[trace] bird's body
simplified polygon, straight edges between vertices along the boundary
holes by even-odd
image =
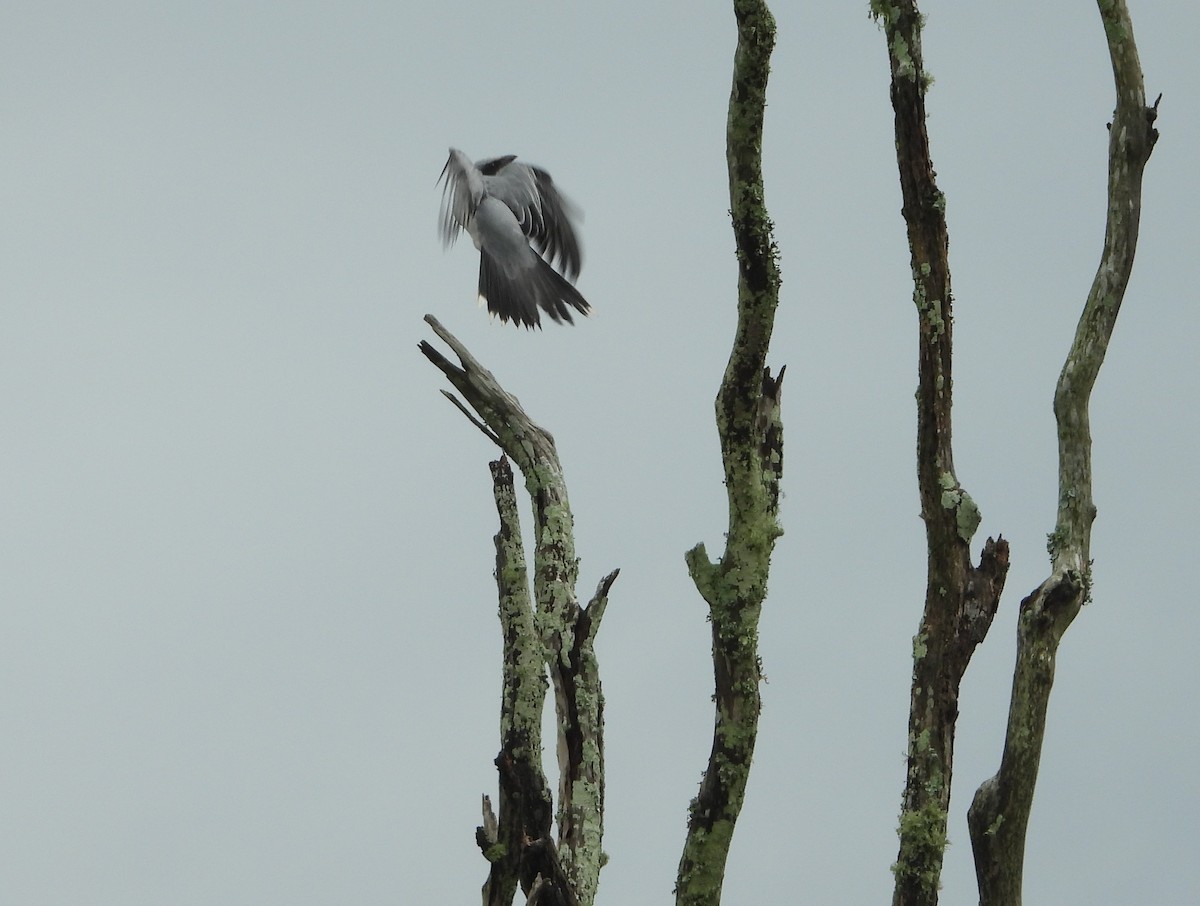
[[[468,231],[481,255],[478,294],[494,316],[528,327],[540,326],[540,311],[545,311],[554,321],[572,322],[571,309],[587,316],[591,308],[573,284],[580,271],[583,256],[575,230],[576,210],[558,191],[547,171],[519,162],[513,154],[472,163],[463,152],[452,148],[441,176],[444,183],[440,225],[444,246],[452,244],[463,229]]]

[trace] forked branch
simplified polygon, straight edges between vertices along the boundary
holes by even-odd
[[[562,471],[552,436],[531,420],[517,401],[432,315],[425,319],[458,358],[457,366],[426,341],[420,344],[421,352],[445,374],[463,397],[446,396],[518,465],[524,476],[534,513],[534,607],[531,602],[511,471],[505,458],[491,465],[501,529],[496,537],[498,590],[505,645],[502,709],[502,748],[496,762],[500,775],[500,815],[494,816],[486,799],[484,821],[476,837],[492,867],[484,889],[486,906],[507,906],[518,881],[531,901],[589,906],[594,900],[603,859],[603,699],[594,645],[616,570],[605,577],[587,606],[579,606],[575,591],[578,569],[573,536],[573,521]],[[548,666],[555,695],[559,751],[558,842],[550,840],[550,796],[540,762],[540,720]]]

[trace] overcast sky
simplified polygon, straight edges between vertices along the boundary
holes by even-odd
[[[8,4],[0,28],[0,898],[27,905],[473,903],[487,871],[473,841],[481,793],[495,791],[499,679],[488,442],[439,394],[446,382],[416,351],[434,312],[557,439],[576,517],[582,597],[620,566],[598,646],[607,700],[608,816],[600,904],[669,903],[687,815],[711,741],[711,677],[705,607],[687,579],[682,552],[701,540],[720,550],[726,509],[711,405],[732,337],[736,280],[724,172],[724,125],[735,27],[726,1],[588,4],[132,2]],[[916,327],[894,155],[884,39],[862,2],[781,3],[763,153],[784,278],[771,363],[787,366],[784,525],[762,622],[765,706],[754,773],[729,864],[725,902],[887,903],[903,772],[912,642],[924,598],[924,551],[914,471]],[[1150,97],[1164,92],[1133,278],[1094,398],[1095,596],[1063,641],[1027,851],[1027,903],[1200,902],[1200,825],[1196,557],[1200,302],[1200,7],[1130,0]],[[1000,757],[1019,601],[1044,578],[1057,494],[1052,390],[1099,257],[1113,84],[1094,3],[929,3],[925,42],[932,151],[947,201],[956,302],[956,468],[984,515],[976,543],[1003,532],[1014,559],[1001,609],[963,684],[943,902],[975,901],[965,807]],[[450,144],[477,158],[511,152],[544,166],[585,211],[582,289],[596,313],[581,324],[530,333],[493,323],[475,305],[477,255],[467,241],[444,253],[437,238],[438,175]]]

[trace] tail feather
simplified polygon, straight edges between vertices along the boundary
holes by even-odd
[[[574,286],[531,249],[527,264],[513,272],[500,266],[494,257],[481,249],[478,293],[486,301],[489,311],[503,322],[512,321],[527,328],[540,327],[540,309],[556,322],[573,323],[571,309],[586,316],[592,308]]]

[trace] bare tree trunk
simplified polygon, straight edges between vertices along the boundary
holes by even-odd
[[[894,906],[931,906],[937,902],[945,844],[960,684],[976,646],[984,639],[995,614],[1008,569],[1008,545],[1003,538],[986,540],[978,567],[972,563],[971,541],[981,519],[979,509],[955,476],[952,446],[952,352],[953,308],[944,197],[938,188],[929,149],[924,98],[927,82],[921,51],[921,16],[913,0],[877,0],[871,7],[887,38],[898,164],[919,323],[919,361],[917,469],[922,512],[927,538],[927,589],[921,626],[914,641],[906,778],[898,831],[900,846],[895,865]]]
[[[500,777],[500,813],[497,818],[485,796],[483,825],[477,829],[477,841],[492,866],[484,890],[484,906],[507,906],[519,882],[531,903],[592,906],[605,857],[602,851],[604,778],[603,767],[603,699],[594,645],[616,570],[604,578],[587,606],[581,608],[574,593],[579,565],[574,552],[573,521],[562,471],[552,437],[529,418],[518,403],[434,317],[425,316],[435,333],[455,352],[462,365],[457,367],[425,341],[420,351],[444,373],[478,415],[473,415],[462,401],[444,390],[448,398],[521,468],[533,506],[535,529],[534,582],[536,613],[531,605],[511,471],[505,458],[491,465],[501,529],[496,537],[498,590],[505,651],[501,724],[502,748],[496,762]],[[548,665],[555,694],[559,753],[558,844],[549,839],[551,797],[540,763],[540,726]]]
[[[699,792],[690,805],[688,828],[677,877],[677,904],[719,904],[728,852],[748,781],[761,704],[757,630],[775,541],[782,533],[777,517],[783,446],[779,406],[784,372],[773,378],[766,364],[780,282],[771,222],[765,206],[761,166],[763,118],[770,57],[774,45],[775,22],[762,0],[734,0],[738,37],[727,127],[727,158],[732,217],[739,268],[738,321],[733,347],[715,405],[729,506],[725,551],[717,564],[710,560],[702,543],[685,554],[690,575],[710,609],[716,709],[713,745]]]
[[[477,829],[477,841],[492,867],[484,889],[483,906],[509,906],[520,882],[527,893],[536,876],[551,874],[544,859],[530,859],[524,841],[548,839],[551,831],[553,800],[541,764],[541,724],[547,686],[544,651],[538,634],[524,554],[512,471],[506,457],[490,464],[500,528],[495,538],[497,583],[503,640],[501,723],[501,750],[495,761],[499,774],[499,819],[493,814],[489,797],[483,797],[484,825]]]
[[[1135,254],[1140,216],[1142,175],[1158,135],[1154,127],[1158,104],[1146,107],[1142,73],[1125,0],[1098,0],[1113,68],[1117,108],[1110,126],[1107,225],[1102,257],[1055,391],[1054,408],[1058,428],[1059,494],[1056,528],[1048,540],[1052,573],[1022,602],[1018,626],[1018,648],[1005,742],[999,772],[979,786],[968,814],[981,906],[1019,906],[1021,899],[1024,845],[1040,760],[1048,702],[1053,682],[1057,649],[1061,638],[1090,595],[1090,534],[1096,511],[1092,495],[1089,401],[1128,283]]]

